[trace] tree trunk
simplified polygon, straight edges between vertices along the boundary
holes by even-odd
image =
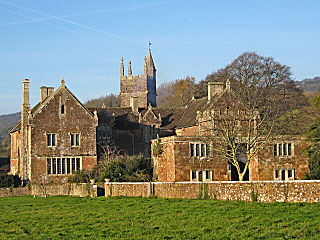
[[[244,174],[246,173],[239,173],[239,182],[242,182],[243,180]]]

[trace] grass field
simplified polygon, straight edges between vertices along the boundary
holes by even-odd
[[[24,197],[0,198],[0,205],[1,212],[0,219],[0,239],[142,239],[320,239],[320,203],[305,204],[241,202],[209,200],[158,199],[154,198],[86,198],[64,197],[35,198],[27,196]]]

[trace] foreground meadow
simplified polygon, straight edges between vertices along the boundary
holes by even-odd
[[[159,199],[153,198],[103,198],[87,198],[65,197],[34,198],[30,196],[23,197],[1,198],[0,203],[1,214],[0,219],[0,239],[258,239],[320,239],[320,203],[304,204],[241,202],[209,200]]]

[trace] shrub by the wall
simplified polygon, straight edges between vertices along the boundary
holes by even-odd
[[[126,166],[124,162],[120,161],[114,161],[109,163],[106,169],[104,178],[108,178],[113,182],[120,182],[125,181],[126,173]]]
[[[15,175],[8,175],[4,174],[6,175],[0,175],[0,188],[15,187],[17,187],[21,185],[21,181],[20,177],[19,177]]]
[[[90,172],[86,170],[79,170],[81,171],[76,171],[72,177],[71,175],[68,179],[68,182],[71,183],[89,183],[90,181]]]

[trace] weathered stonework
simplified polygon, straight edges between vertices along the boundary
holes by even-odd
[[[255,129],[259,120],[259,111],[247,112],[245,107],[237,97],[234,91],[230,87],[230,81],[225,84],[221,83],[209,84],[208,93],[208,97],[198,99],[194,98],[189,102],[179,120],[175,130],[177,136],[166,137],[152,141],[153,159],[156,179],[163,182],[178,181],[213,181],[239,180],[236,168],[228,162],[224,155],[219,152],[214,152],[218,145],[223,146],[227,140],[223,141],[218,130],[221,126],[227,126],[236,120],[239,131],[237,137],[241,137],[244,145],[246,144],[247,134],[246,129]],[[304,151],[307,145],[306,141],[303,137],[295,136],[282,136],[273,136],[268,139],[264,139],[264,136],[257,136],[256,141],[266,141],[266,145],[258,151],[248,165],[248,170],[244,176],[244,180],[256,181],[261,180],[301,180],[309,170],[307,157]],[[241,149],[237,158],[240,168],[243,168],[248,160],[246,150]],[[250,136],[255,139],[253,130]],[[249,122],[250,128],[247,127]]]
[[[316,181],[261,181],[239,182],[227,182],[223,181],[217,182],[209,182],[205,183],[201,182],[163,182],[141,183],[105,183],[105,191],[106,197],[113,196],[140,196],[147,197],[154,196],[163,198],[212,199],[238,201],[281,202],[320,202],[320,180]]]
[[[292,136],[280,136],[276,138],[263,149],[258,152],[257,156],[251,163],[249,171],[250,175],[250,180],[256,181],[271,180],[275,180],[275,169],[294,169],[294,179],[300,180],[304,178],[305,173],[309,172],[309,165],[308,158],[304,150],[306,149],[307,145],[306,139],[304,137]],[[273,149],[273,145],[277,143],[292,143],[292,156],[274,156]]]
[[[24,181],[41,182],[65,182],[70,173],[59,173],[48,172],[48,158],[69,158],[76,157],[80,159],[80,169],[91,169],[97,164],[96,141],[96,128],[98,124],[98,120],[96,116],[85,108],[76,98],[65,85],[63,80],[61,85],[58,90],[51,95],[43,96],[41,100],[26,116],[22,116],[22,119],[26,118],[24,125],[22,120],[20,125],[16,125],[11,131],[11,173],[20,175]],[[75,133],[79,135],[79,143],[72,146],[71,137]],[[48,135],[55,134],[55,138],[54,143],[48,143]]]
[[[217,181],[224,181],[231,180],[231,173],[228,168],[227,160],[212,153],[208,156],[191,156],[190,148],[190,144],[195,143],[207,143],[201,136],[172,136],[152,141],[153,146],[157,146],[161,150],[153,153],[153,158],[155,173],[159,182],[173,181],[177,182],[182,181],[191,181],[190,175],[190,171],[195,170],[209,170],[213,171],[213,175],[212,180]],[[273,149],[273,144],[267,145],[264,149],[260,150],[249,166],[249,180],[254,181],[275,180],[275,170],[288,169],[292,169],[293,171],[294,179],[299,180],[303,179],[305,173],[309,171],[308,160],[304,150],[306,147],[306,143],[303,137],[283,136],[273,140],[277,143],[286,142],[291,142],[293,147],[291,156],[274,156]]]
[[[201,143],[206,144],[200,136],[193,136],[195,137],[187,136],[172,136],[170,137],[162,138],[158,140],[153,140],[153,146],[159,146],[160,150],[157,154],[153,154],[154,164],[155,172],[156,170],[157,180],[160,182],[168,182],[172,181],[176,182],[181,181],[191,181],[190,176],[190,172],[193,170],[209,170],[213,171],[212,180],[220,181],[224,181],[228,180],[228,165],[226,161],[215,156],[191,156],[190,149],[190,143]]]
[[[97,197],[97,188],[101,183],[94,184],[86,183],[68,183],[60,184],[62,183],[56,184],[52,183],[48,184],[42,184],[32,183],[31,186],[15,188],[0,188],[0,197],[7,197],[20,196],[31,195],[44,197],[47,196],[60,196],[64,195],[67,196],[86,197],[88,196],[93,197]],[[104,185],[101,186],[104,187]]]
[[[121,103],[121,107],[131,107],[133,103],[132,102],[132,97],[136,98],[136,99],[134,104],[139,108],[145,108],[150,105],[156,108],[156,68],[155,68],[150,49],[149,50],[148,56],[149,57],[145,58],[144,69],[144,74],[132,76],[131,61],[129,61],[128,76],[124,75],[124,70],[123,59],[121,59],[120,78],[120,89]]]
[[[19,187],[17,188],[0,188],[0,197],[11,197],[20,196],[31,195],[31,189],[29,189],[26,187]]]
[[[225,159],[212,152],[208,136],[215,136],[217,127],[212,121],[216,121],[228,115],[229,104],[233,104],[238,113],[237,117],[240,123],[247,115],[232,89],[228,80],[226,84],[217,82],[208,84],[208,96],[201,98],[193,97],[186,107],[173,109],[156,108],[156,71],[150,50],[145,61],[144,74],[133,76],[130,61],[127,77],[124,73],[123,58],[120,70],[121,107],[112,108],[106,107],[86,109],[66,87],[63,79],[59,88],[55,93],[53,87],[41,87],[41,96],[40,101],[34,108],[30,109],[29,98],[29,79],[24,79],[23,84],[23,98],[21,116],[21,121],[11,129],[11,173],[20,175],[23,180],[37,182],[57,182],[62,183],[67,180],[68,174],[59,173],[51,174],[47,160],[60,158],[66,164],[71,157],[80,158],[79,169],[92,169],[97,163],[97,158],[101,157],[105,149],[116,147],[120,153],[132,155],[142,154],[148,158],[152,154],[154,169],[154,178],[160,181],[221,181],[236,180],[235,168],[229,164]],[[244,180],[297,180],[302,179],[305,173],[309,171],[307,158],[304,152],[306,145],[304,138],[292,136],[278,136],[257,153],[256,157],[250,162],[248,174]],[[281,143],[290,154],[274,154],[274,146]],[[78,135],[81,144],[71,146],[71,137],[74,133]],[[55,134],[56,145],[48,147],[48,138],[49,134]],[[260,115],[256,112],[252,115],[254,119],[251,124],[256,125]],[[242,153],[241,159],[246,161],[246,156]]]

